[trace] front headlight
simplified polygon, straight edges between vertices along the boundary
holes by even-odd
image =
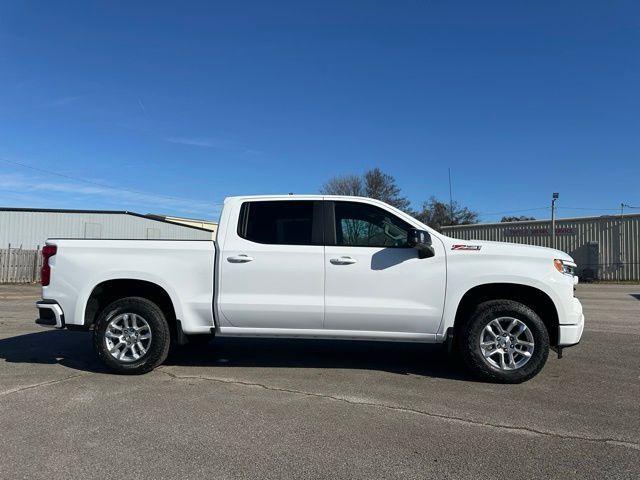
[[[561,273],[573,276],[575,271],[576,264],[571,262],[559,259],[554,259],[553,263],[555,268]]]

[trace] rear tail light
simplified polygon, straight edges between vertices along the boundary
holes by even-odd
[[[50,257],[54,256],[57,252],[57,247],[54,245],[45,245],[42,250],[43,260],[41,271],[41,282],[42,286],[47,286],[50,282],[51,272],[49,262]]]

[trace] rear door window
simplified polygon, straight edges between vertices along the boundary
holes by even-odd
[[[243,203],[239,219],[238,232],[240,237],[253,242],[265,244],[294,245],[320,245],[322,241],[322,235],[318,227],[322,225],[316,218],[321,212],[320,202],[312,201],[254,201]]]

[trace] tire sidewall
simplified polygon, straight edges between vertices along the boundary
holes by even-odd
[[[162,311],[151,301],[138,297],[128,297],[115,301],[106,307],[99,316],[95,325],[93,338],[94,348],[99,357],[109,369],[118,373],[133,374],[139,374],[148,372],[164,361],[168,353],[170,338],[169,327]],[[131,313],[139,315],[145,319],[149,325],[152,337],[150,346],[146,353],[139,359],[133,362],[120,362],[109,353],[105,343],[105,335],[108,324],[115,317],[125,313]]]
[[[498,300],[482,303],[476,310],[468,322],[465,334],[465,343],[463,352],[467,365],[471,367],[472,371],[487,380],[505,383],[520,383],[533,377],[542,369],[547,360],[549,349],[549,337],[546,327],[538,315],[528,307],[515,301]],[[500,317],[513,317],[523,322],[530,330],[534,339],[534,350],[532,356],[527,363],[517,370],[508,371],[502,370],[486,362],[480,347],[480,337],[486,325],[493,320]]]

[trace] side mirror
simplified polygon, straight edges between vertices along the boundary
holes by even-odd
[[[418,250],[418,255],[420,259],[429,258],[435,256],[435,251],[432,245],[431,235],[426,230],[410,229],[407,236],[407,242],[410,247]]]

